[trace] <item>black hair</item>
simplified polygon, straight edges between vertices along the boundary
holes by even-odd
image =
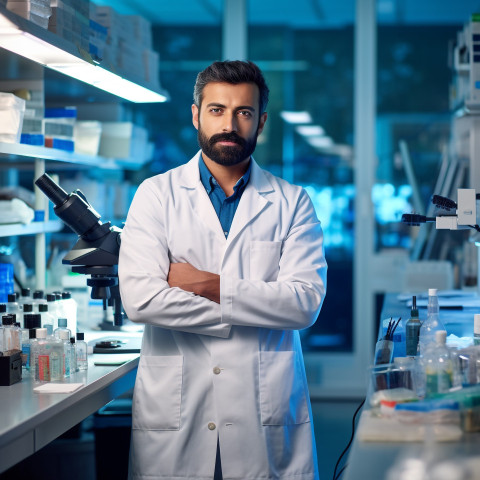
[[[202,98],[203,90],[208,83],[219,82],[232,84],[249,83],[253,83],[258,86],[260,95],[259,106],[260,114],[265,112],[268,102],[269,90],[262,73],[258,66],[250,61],[240,61],[216,61],[198,74],[194,88],[194,103],[200,109]]]

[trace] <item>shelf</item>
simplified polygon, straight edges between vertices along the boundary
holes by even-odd
[[[54,33],[47,30],[7,10],[4,6],[0,6],[0,47],[27,58],[44,66],[135,103],[154,103],[168,101],[168,93],[163,90],[144,81],[135,78],[131,74],[93,60],[89,53]]]
[[[37,158],[59,162],[69,163],[77,165],[90,166],[107,170],[117,169],[132,170],[139,169],[143,164],[136,162],[132,159],[112,159],[98,156],[94,156],[39,146],[15,143],[10,143],[0,142],[0,160],[6,155],[10,156],[30,158],[34,159]]]
[[[48,233],[57,232],[63,229],[64,225],[62,221],[56,220],[44,222],[33,222],[27,225],[23,224],[0,224],[0,237],[4,237],[22,235],[29,235],[41,233]]]

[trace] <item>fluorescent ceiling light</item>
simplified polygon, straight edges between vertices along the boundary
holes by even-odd
[[[326,148],[330,147],[334,144],[333,140],[329,137],[325,136],[320,136],[314,137],[316,136],[312,137],[307,137],[306,140],[310,145],[316,148]]]
[[[21,30],[4,16],[0,14],[0,47],[41,64],[47,67],[130,101],[138,103],[149,103],[166,102],[167,96],[137,84],[122,77],[59,48],[27,32]]]
[[[288,123],[293,124],[307,124],[313,122],[309,112],[303,111],[282,111],[280,114],[283,120]]]
[[[294,128],[296,129],[297,133],[303,136],[309,137],[314,136],[321,136],[325,134],[325,133],[324,129],[320,126],[316,125],[301,125]]]

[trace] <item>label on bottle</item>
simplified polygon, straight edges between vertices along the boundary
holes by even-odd
[[[445,370],[436,371],[433,369],[427,369],[426,374],[426,391],[427,395],[431,394],[440,393],[444,393],[448,391],[452,386],[453,382],[453,373],[451,369]]]
[[[47,355],[38,355],[38,379],[42,381],[50,381],[50,357],[47,353]]]
[[[63,376],[63,366],[62,364],[60,355],[57,353],[53,353],[55,354],[51,354],[50,363],[50,375],[52,380],[58,380],[62,378]]]
[[[22,365],[26,368],[28,369],[30,366],[30,351],[31,351],[30,347],[30,343],[25,343],[23,344],[22,345],[22,353],[25,357],[25,362],[24,364],[22,360]]]

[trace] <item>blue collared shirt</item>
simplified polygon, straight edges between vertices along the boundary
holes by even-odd
[[[203,159],[202,155],[200,155],[199,163],[200,177],[219,219],[226,239],[228,236],[232,222],[241,197],[249,180],[251,171],[251,160],[246,172],[237,182],[234,187],[234,193],[228,198],[221,187],[208,169]]]

